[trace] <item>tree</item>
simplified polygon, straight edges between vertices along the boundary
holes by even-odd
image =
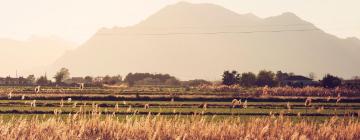
[[[292,73],[285,73],[287,72],[283,73],[282,71],[277,71],[276,75],[275,76],[275,80],[277,83],[277,84],[281,86],[285,85],[287,84],[283,83],[283,81],[290,77],[290,76],[294,74]]]
[[[133,78],[134,76],[132,73],[128,73],[124,80],[124,81],[128,83],[129,86],[133,86],[135,83],[135,79]]]
[[[143,79],[135,82],[137,85],[160,85],[161,84],[161,80],[157,78],[155,78],[147,77]]]
[[[128,86],[133,86],[135,84],[141,84],[145,83],[150,84],[150,83],[158,85],[161,84],[166,84],[166,81],[169,79],[175,78],[176,79],[174,76],[170,76],[169,74],[159,74],[141,73],[130,73],[125,77],[124,81],[128,83],[130,85]]]
[[[276,75],[275,76],[276,81],[280,82],[286,79],[291,75],[287,73],[283,73],[282,71],[277,71]]]
[[[246,73],[242,73],[240,80],[240,84],[243,86],[248,87],[254,86],[256,83],[256,75],[254,73],[250,72]]]
[[[240,80],[240,73],[239,75],[237,71],[228,72],[230,71],[224,71],[223,75],[222,82],[225,85],[231,85],[238,84]]]
[[[275,86],[276,84],[275,78],[275,74],[271,71],[269,71],[263,70],[259,72],[257,77],[256,84],[259,86]]]
[[[111,77],[108,75],[107,74],[104,78],[103,76],[102,83],[106,84],[110,84]]]
[[[193,79],[195,80],[191,80],[183,82],[183,85],[188,86],[195,87],[201,85],[209,85],[213,84],[209,81],[208,81],[201,79]]]
[[[56,83],[59,83],[57,84],[64,82],[64,80],[69,79],[70,75],[70,73],[68,69],[66,68],[61,68],[56,74],[54,77]]]
[[[328,74],[321,80],[322,85],[326,88],[334,88],[341,85],[341,79],[335,76]]]
[[[93,83],[93,77],[89,76],[86,76],[84,79],[85,83],[89,84]]]
[[[39,76],[39,80],[38,78],[36,82],[38,85],[47,85],[51,83],[52,82],[48,80],[46,76],[42,76],[40,78]]]
[[[117,83],[122,82],[122,77],[119,75],[115,76],[111,76],[107,75],[103,78],[103,83],[113,85]]]
[[[360,76],[353,76],[352,79],[355,80],[360,80]]]
[[[112,76],[110,82],[110,84],[116,84],[122,82],[122,76],[120,75],[115,75],[117,76]]]
[[[289,76],[294,76],[296,75],[292,72],[288,73]]]
[[[36,79],[34,75],[29,75],[26,79],[32,83],[30,84],[34,84],[36,81]]]
[[[165,81],[165,85],[169,85],[176,86],[180,85],[180,81],[178,79],[174,78],[170,78]]]
[[[310,72],[309,74],[309,78],[313,80],[317,79],[316,78],[316,74],[314,72]]]

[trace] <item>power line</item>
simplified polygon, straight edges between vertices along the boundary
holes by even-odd
[[[296,24],[264,24],[246,25],[230,25],[212,26],[149,26],[143,25],[139,27],[141,28],[145,28],[152,29],[150,28],[160,29],[177,28],[209,28],[227,27],[236,27],[240,28],[257,27],[281,27],[281,26],[285,27],[289,27],[294,26],[294,27],[299,26],[314,26],[313,24],[307,23],[298,23]]]
[[[99,33],[96,35],[107,35],[111,36],[126,35],[130,35],[149,36],[160,36],[179,35],[208,35],[227,34],[243,34],[262,33],[272,33],[291,32],[296,32],[315,31],[319,31],[321,30],[317,28],[314,28],[310,29],[301,29],[283,30],[267,30],[249,31],[238,31],[234,32],[228,31],[207,32],[177,32],[159,33],[136,33],[132,34],[114,33]]]

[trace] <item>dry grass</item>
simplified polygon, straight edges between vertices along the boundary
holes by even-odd
[[[268,91],[270,95],[275,96],[319,96],[326,97],[330,96],[335,97],[342,95],[342,96],[351,97],[358,96],[360,95],[360,91],[357,89],[339,88],[340,87],[333,89],[328,89],[320,87],[305,87],[301,88],[283,87],[276,87],[272,88],[269,88]]]
[[[224,92],[236,92],[247,93],[251,95],[261,95],[282,96],[310,96],[329,97],[327,96],[335,97],[339,95],[346,97],[356,97],[360,96],[360,90],[358,89],[352,89],[343,87],[341,88],[338,87],[334,89],[329,89],[321,87],[311,87],[309,86],[301,88],[287,87],[289,86],[281,87],[267,87],[269,86],[261,87],[251,88],[251,90],[247,89],[238,85],[225,86],[227,85],[202,85],[197,87],[199,91],[200,90],[203,91]]]
[[[360,122],[335,118],[329,120],[322,123],[307,122],[307,121],[294,122],[290,120],[281,118],[267,118],[244,120],[237,119],[211,120],[200,116],[176,117],[167,118],[160,116],[147,116],[141,117],[127,116],[126,119],[120,120],[113,116],[101,117],[95,115],[90,118],[84,118],[80,115],[73,115],[64,120],[56,117],[45,120],[35,119],[28,120],[24,119],[13,119],[9,121],[0,121],[0,139],[52,139],[56,140],[69,139],[75,140],[80,139],[143,139],[295,139],[349,139],[360,139]]]

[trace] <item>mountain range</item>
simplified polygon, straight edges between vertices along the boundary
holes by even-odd
[[[239,14],[217,5],[209,4],[196,4],[181,2],[176,4],[167,6],[136,25],[125,27],[101,28],[86,42],[73,51],[68,51],[48,67],[47,71],[55,71],[63,67],[69,68],[72,74],[82,76],[88,75],[125,74],[129,72],[169,73],[182,79],[191,79],[200,78],[213,80],[219,79],[224,70],[237,70],[241,72],[250,71],[254,72],[264,69],[275,71],[279,70],[306,75],[312,71],[320,77],[327,73],[329,73],[348,78],[360,74],[360,41],[356,38],[349,38],[343,39],[327,33],[312,24],[289,12],[276,16],[265,18],[260,18],[252,14]]]

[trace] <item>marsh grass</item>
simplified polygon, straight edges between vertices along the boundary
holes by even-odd
[[[321,139],[360,139],[360,122],[356,120],[350,119],[333,118],[325,120],[324,122],[314,122],[305,120],[293,121],[289,119],[281,117],[273,117],[251,118],[244,120],[240,118],[236,118],[214,119],[217,117],[189,116],[184,117],[178,116],[170,117],[172,118],[157,115],[137,116],[132,114],[121,119],[112,115],[102,115],[99,113],[88,116],[77,114],[72,114],[65,117],[54,116],[46,119],[37,116],[30,118],[13,118],[7,121],[0,119],[0,139],[52,139],[56,140],[69,139],[75,140],[82,139]]]

